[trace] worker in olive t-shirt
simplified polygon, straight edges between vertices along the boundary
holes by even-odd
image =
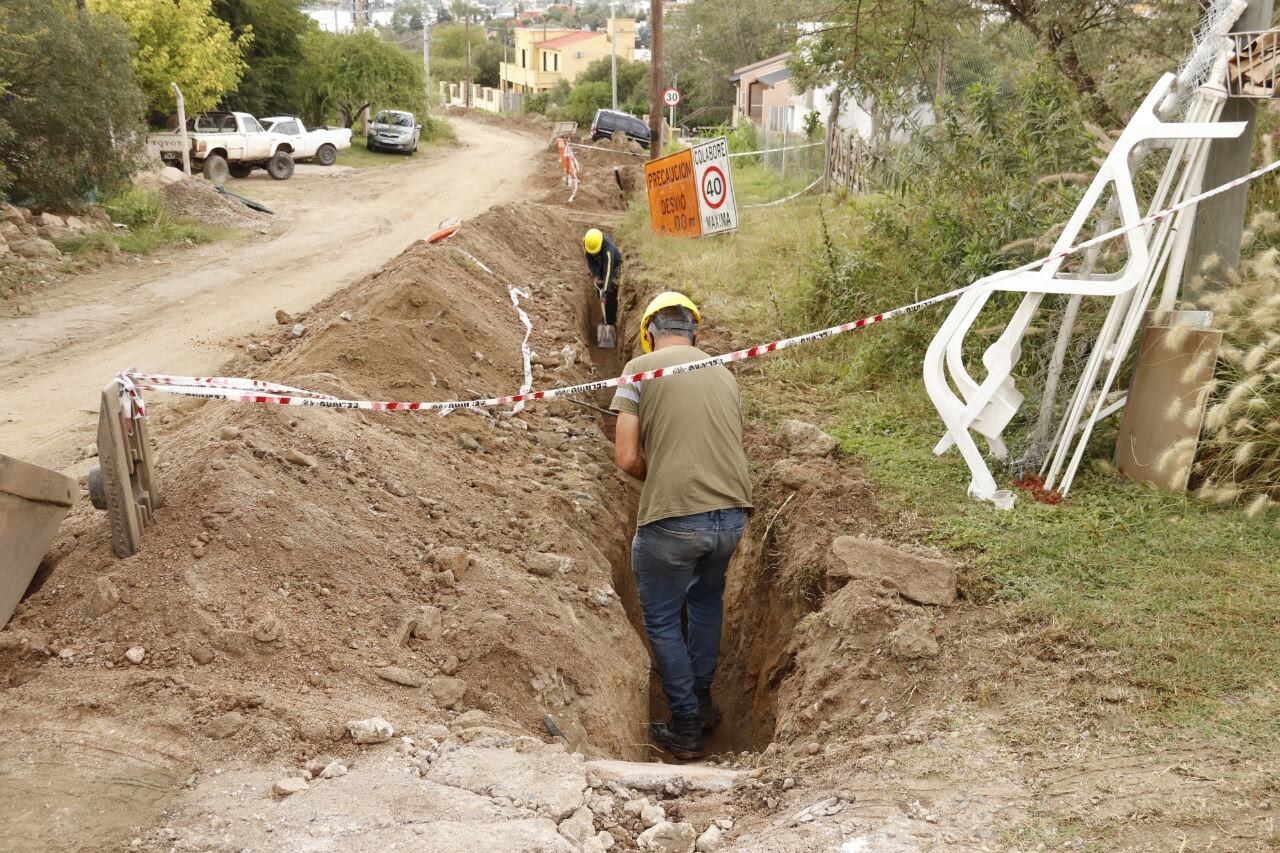
[[[719,654],[726,569],[740,539],[752,504],[750,477],[743,447],[741,403],[736,380],[723,365],[619,387],[610,407],[619,412],[614,460],[621,470],[644,481],[631,555],[647,632],[671,713],[671,721],[651,724],[652,735],[679,758],[697,758],[703,753],[704,737],[718,722],[720,713],[709,694]],[[701,318],[696,305],[681,293],[669,292],[658,295],[645,310],[640,327],[645,354],[626,364],[626,375],[699,360],[708,356],[695,346]]]

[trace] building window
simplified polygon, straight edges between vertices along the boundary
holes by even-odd
[[[559,59],[559,53],[553,55],[553,70],[558,71]]]
[[[520,54],[521,57],[520,62],[520,68],[527,68],[527,49],[521,49]]]
[[[546,51],[542,51],[542,68],[543,72],[548,70],[548,63],[547,61],[548,55]]]

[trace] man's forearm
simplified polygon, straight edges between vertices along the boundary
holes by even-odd
[[[618,466],[623,472],[638,480],[643,481],[646,479],[647,467],[644,457],[640,456],[632,460],[628,460],[625,465],[620,463]]]

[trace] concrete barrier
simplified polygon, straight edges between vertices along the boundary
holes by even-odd
[[[29,585],[59,526],[71,507],[78,493],[76,479],[0,454],[0,627],[6,624]]]

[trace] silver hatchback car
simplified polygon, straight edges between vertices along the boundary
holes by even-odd
[[[369,127],[366,142],[367,148],[372,151],[381,150],[400,151],[411,154],[417,151],[421,128],[413,113],[393,110],[385,110],[378,112]]]

